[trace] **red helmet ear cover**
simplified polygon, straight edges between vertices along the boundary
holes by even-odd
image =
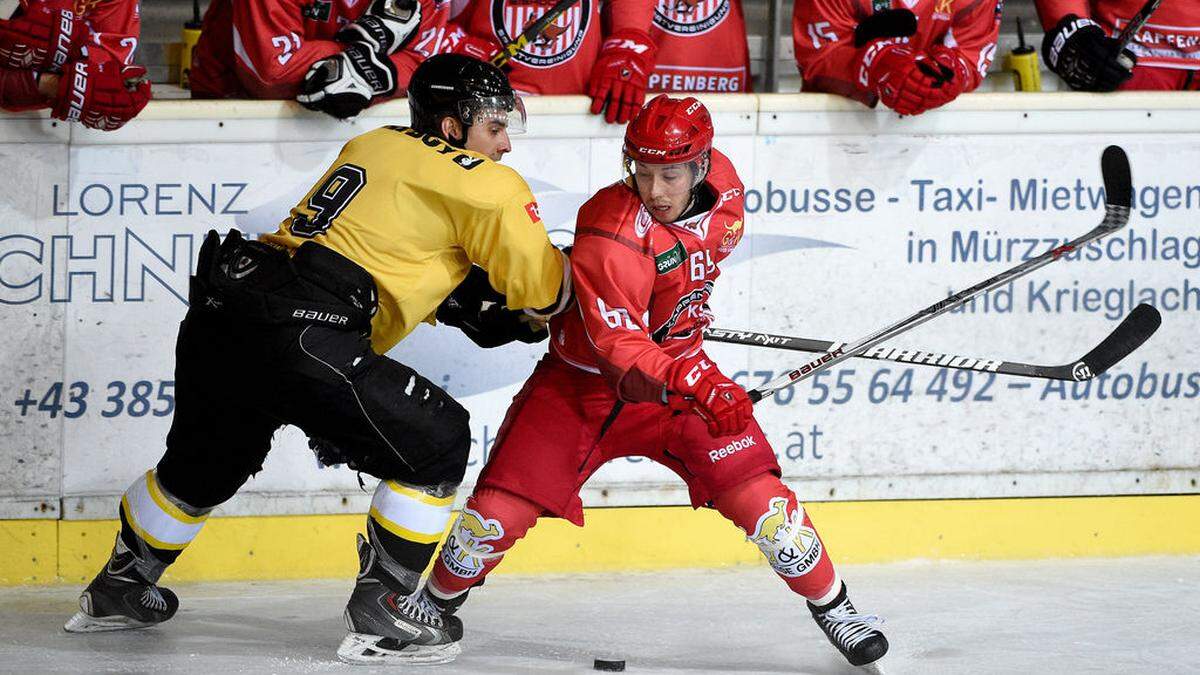
[[[711,149],[714,132],[711,117],[705,106],[694,97],[672,98],[664,94],[656,97],[646,104],[625,130],[624,154],[634,161],[652,164],[670,164],[686,162],[700,157]]]

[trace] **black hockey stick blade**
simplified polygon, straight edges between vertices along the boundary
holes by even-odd
[[[1111,334],[1073,366],[1072,375],[1075,380],[1081,381],[1093,378],[1106,371],[1138,348],[1152,336],[1161,325],[1161,315],[1155,307],[1144,303],[1138,305],[1118,326]]]
[[[1130,165],[1125,151],[1119,146],[1111,145],[1102,152],[1101,167],[1106,196],[1105,200],[1107,205],[1130,208],[1132,201],[1132,191]]]

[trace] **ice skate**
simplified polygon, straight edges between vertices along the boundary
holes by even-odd
[[[808,605],[814,619],[830,641],[842,654],[851,665],[865,667],[870,671],[881,672],[875,663],[887,653],[888,643],[885,637],[876,627],[884,622],[877,616],[859,614],[848,598],[846,586],[844,582],[837,596],[828,604],[818,608],[810,602]]]
[[[169,589],[161,588],[147,580],[138,570],[136,557],[118,537],[110,560],[80,596],[80,610],[63,626],[67,632],[80,633],[122,630],[151,626],[170,619],[178,609],[179,603],[177,596]]]
[[[416,665],[431,665],[451,662],[461,651],[462,623],[457,617],[443,615],[422,590],[406,596],[393,591],[374,575],[375,551],[360,534],[357,542],[360,559],[360,571],[356,585],[345,611],[345,618],[349,632],[338,649],[338,658],[347,663],[365,665],[407,664]]]

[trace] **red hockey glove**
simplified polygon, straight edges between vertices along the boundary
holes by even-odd
[[[716,366],[702,354],[677,362],[670,373],[668,385],[675,396],[668,395],[668,402],[673,408],[687,410],[696,414],[704,420],[712,437],[719,437],[737,434],[745,430],[752,417],[753,405],[745,390],[720,372]]]
[[[604,41],[591,73],[588,94],[592,99],[591,114],[597,114],[606,109],[605,118],[608,123],[626,123],[631,121],[643,104],[649,77],[654,67],[656,48],[646,32],[634,29],[626,29],[615,32]]]
[[[449,42],[449,53],[461,54],[469,56],[482,61],[489,62],[502,51],[501,45],[497,42],[488,38],[471,35],[460,29],[452,34],[448,34],[446,38]]]
[[[863,62],[869,86],[886,106],[901,114],[915,115],[940,106],[957,97],[965,83],[963,78],[956,78],[955,70],[927,55],[915,53],[905,44],[876,44],[868,46]]]
[[[68,121],[77,121],[87,127],[102,130],[116,130],[135,116],[145,107],[151,96],[151,86],[146,77],[146,68],[139,66],[126,66],[115,60],[100,61],[86,58],[68,62],[61,77],[52,113],[53,117]]]
[[[68,61],[78,59],[89,32],[81,16],[73,11],[74,3],[58,0],[28,6],[24,14],[6,21],[0,21],[0,67],[60,72]]]

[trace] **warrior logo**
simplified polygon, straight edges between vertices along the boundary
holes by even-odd
[[[731,0],[658,0],[654,16],[654,24],[665,32],[686,37],[705,33],[718,26],[729,14]]]
[[[1077,381],[1083,381],[1091,379],[1094,375],[1087,363],[1080,361],[1074,365],[1072,372],[1072,377]]]
[[[813,529],[803,524],[803,511],[798,508],[788,514],[788,500],[782,496],[770,499],[768,511],[758,519],[754,533],[749,537],[762,551],[775,571],[783,577],[799,577],[812,570],[821,559],[822,549],[820,540]]]
[[[504,552],[496,552],[494,546],[485,542],[499,540],[504,536],[504,529],[500,522],[494,519],[486,519],[474,510],[464,507],[442,550],[441,559],[446,568],[454,575],[465,578],[473,578],[482,573],[486,560],[500,556]]]
[[[569,60],[576,54],[586,35],[589,27],[593,0],[581,0],[565,11],[549,24],[533,39],[513,56],[513,60],[530,67],[539,68],[548,68]],[[494,0],[492,6],[492,29],[501,45],[514,43],[523,31],[556,4],[553,0]]]

